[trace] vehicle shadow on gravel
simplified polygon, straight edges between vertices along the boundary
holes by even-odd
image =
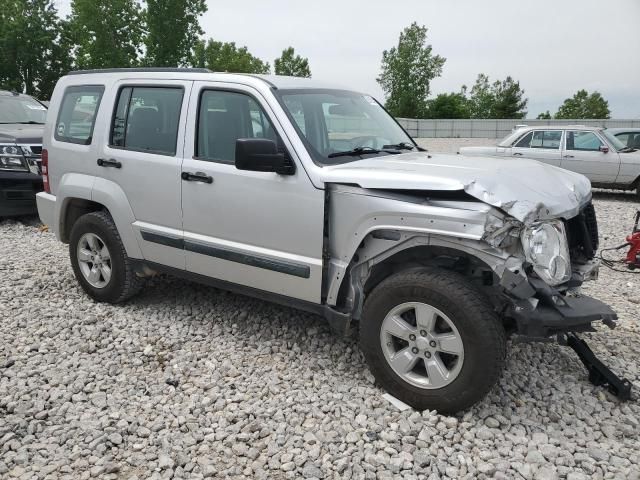
[[[640,203],[639,198],[634,192],[624,191],[610,190],[606,190],[594,189],[592,192],[594,199],[601,200],[609,200],[622,202],[629,203]]]

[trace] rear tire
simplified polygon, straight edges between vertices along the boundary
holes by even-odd
[[[127,254],[114,222],[108,212],[100,211],[86,214],[77,219],[71,230],[69,250],[71,262],[76,278],[85,292],[97,302],[119,303],[129,299],[139,291],[142,285],[142,280],[136,275],[132,264]]]
[[[379,384],[395,397],[419,410],[432,409],[445,414],[451,414],[466,409],[481,400],[497,382],[502,372],[506,356],[506,340],[504,328],[486,297],[462,276],[454,272],[433,268],[396,273],[380,283],[367,297],[360,326],[360,345],[372,373]]]

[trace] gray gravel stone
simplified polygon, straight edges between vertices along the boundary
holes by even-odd
[[[640,405],[636,402],[621,403],[587,382],[584,369],[571,349],[553,344],[511,344],[503,379],[482,402],[458,416],[444,416],[431,412],[399,411],[385,400],[368,373],[356,339],[332,336],[323,318],[167,277],[150,279],[141,295],[122,305],[95,304],[81,291],[71,272],[67,246],[59,243],[51,233],[38,231],[37,221],[0,220],[0,318],[0,478],[130,479],[201,478],[266,479],[329,478],[362,479],[395,478],[418,480],[451,476],[462,478],[588,479],[637,478],[640,471]],[[595,352],[613,369],[640,386],[640,330],[637,318],[640,278],[602,268],[600,281],[584,285],[583,291],[612,305],[621,318],[615,331],[596,324],[596,332],[582,334]],[[633,196],[619,193],[594,193],[603,246],[620,244],[637,206]]]

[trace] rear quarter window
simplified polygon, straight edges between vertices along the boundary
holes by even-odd
[[[96,116],[104,91],[104,87],[97,85],[88,85],[86,86],[73,86],[69,87],[65,90],[58,114],[54,130],[54,138],[59,141],[84,145],[91,145]]]

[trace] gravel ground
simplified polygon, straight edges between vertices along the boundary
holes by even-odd
[[[332,335],[322,318],[175,279],[162,277],[150,281],[142,294],[123,306],[96,304],[83,294],[73,276],[65,247],[31,221],[0,221],[0,477],[37,478],[310,478],[417,479],[458,478],[535,479],[640,478],[640,406],[637,399],[622,404],[600,388],[591,386],[573,350],[553,344],[511,345],[505,377],[483,402],[458,417],[444,417],[433,412],[399,411],[385,399],[368,372],[354,336],[343,340]],[[622,317],[618,328],[585,335],[602,359],[640,388],[640,331],[636,314],[640,300],[639,277],[603,270],[599,281],[585,290],[612,304]],[[604,245],[617,245],[628,231],[637,203],[627,194],[595,194]]]

